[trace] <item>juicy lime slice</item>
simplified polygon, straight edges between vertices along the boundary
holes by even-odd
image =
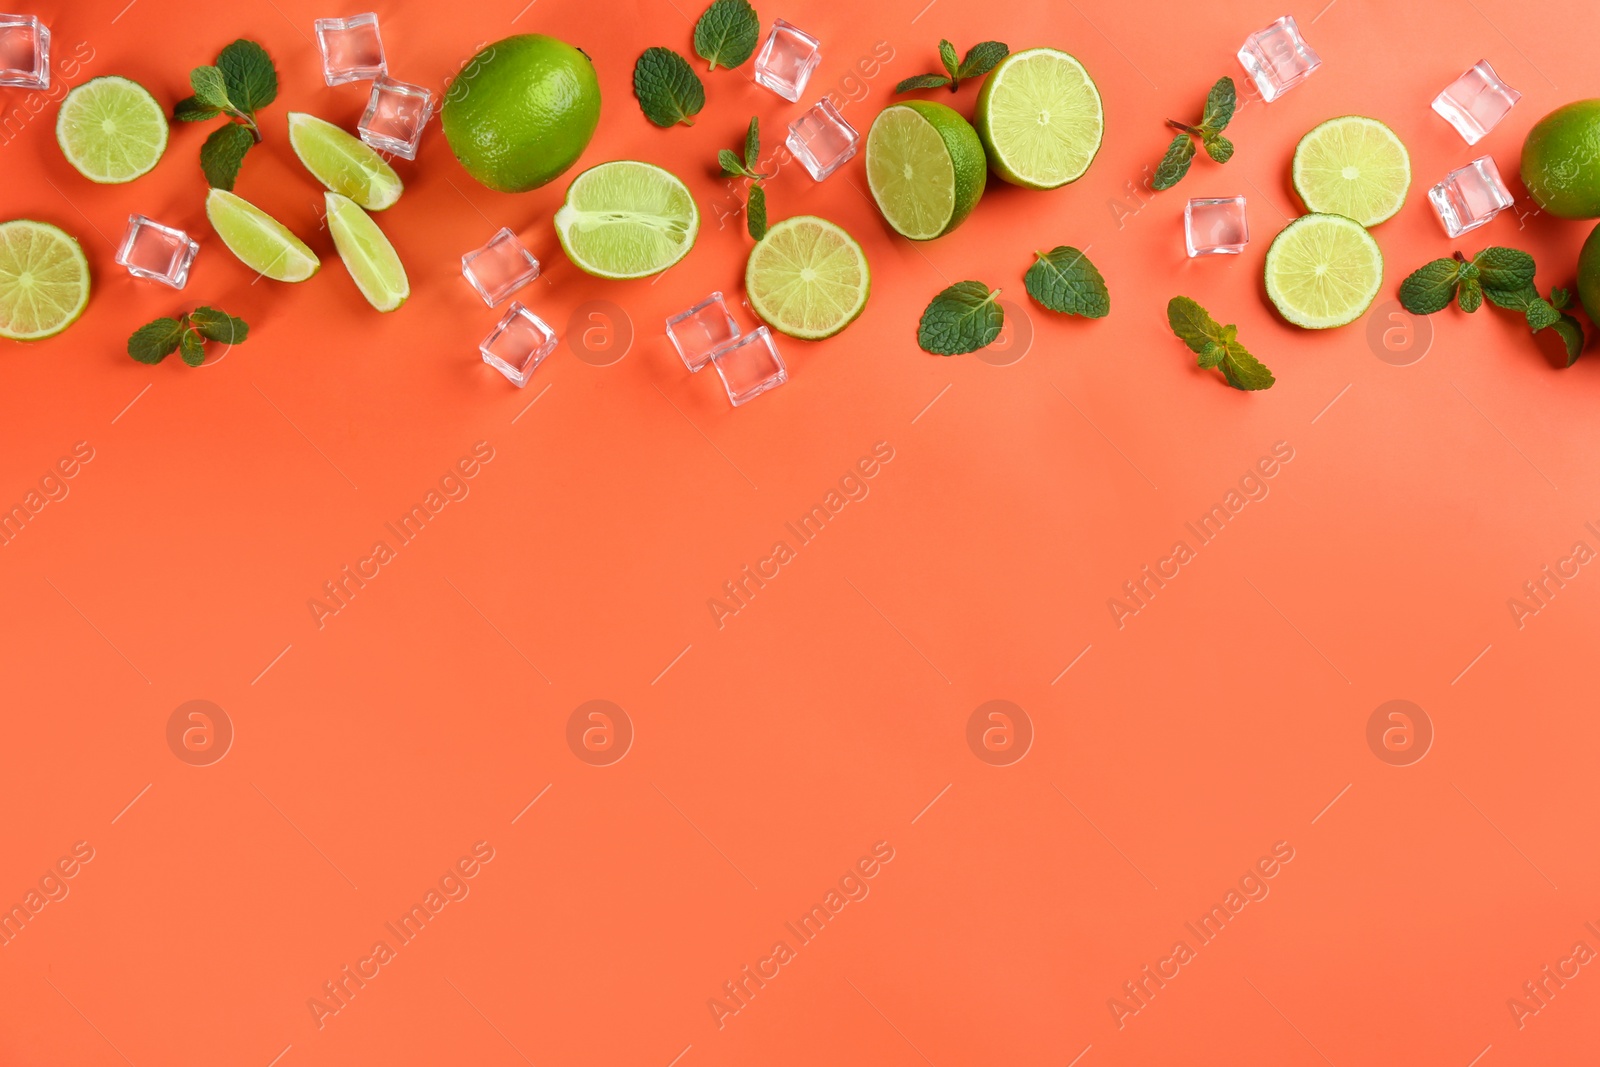
[[[1360,318],[1372,304],[1383,280],[1383,257],[1376,242],[1363,226],[1346,217],[1333,214],[1309,214],[1292,221],[1273,241],[1265,258],[1265,285],[1269,297],[1286,320],[1307,329],[1321,329],[1346,325]]]
[[[218,236],[229,249],[249,268],[270,279],[287,282],[301,282],[313,276],[321,266],[311,249],[279,222],[256,206],[229,191],[212,187],[206,199],[206,214]]]
[[[0,224],[0,337],[16,340],[37,340],[58,334],[78,319],[88,301],[91,289],[88,261],[76,239],[51,224],[20,219]]]
[[[1293,156],[1292,179],[1297,193],[1309,211],[1339,214],[1369,227],[1393,217],[1403,205],[1412,178],[1408,150],[1389,127],[1374,119],[1357,116],[1346,116],[1325,121],[1306,134],[1300,141]]]
[[[1081,63],[1069,54],[1050,48],[1037,48],[1011,54],[988,75],[977,101],[976,126],[996,174],[1010,183],[1037,189],[1053,189],[1082,177],[1100,148],[1105,126],[1099,90]]]
[[[331,233],[341,258],[363,296],[381,313],[397,310],[410,295],[409,282],[401,260],[392,245],[373,220],[354,202],[338,193],[330,192],[325,195]]]
[[[291,111],[288,115],[290,145],[310,173],[329,189],[345,196],[366,210],[383,210],[398,201],[404,185],[395,171],[374,149],[337,126],[310,114]]]
[[[744,280],[752,308],[766,323],[786,335],[809,340],[826,338],[839,332],[858,317],[867,302],[871,285],[870,269],[861,246],[841,227],[815,216],[795,216],[773,225],[750,253]]]
[[[168,138],[168,117],[150,93],[137,83],[121,76],[96,77],[70,90],[60,106],[56,130],[57,142],[69,163],[86,177],[98,183],[121,183],[130,181],[153,169],[164,153]]]
[[[966,120],[946,105],[923,101],[913,101],[885,107],[874,122],[867,137],[866,164],[869,187],[884,217],[898,233],[915,240],[928,240],[949,232],[965,219],[981,197],[986,179],[986,161],[981,141]]]
[[[680,179],[662,168],[643,162],[624,160],[600,164],[579,174],[569,186],[565,201],[553,219],[564,253],[582,270],[598,277],[617,279],[638,278],[661,272],[681,260],[694,245],[700,216],[691,193]]]

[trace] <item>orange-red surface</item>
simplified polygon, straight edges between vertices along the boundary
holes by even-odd
[[[388,317],[364,306],[319,225],[320,190],[288,149],[284,113],[301,108],[353,127],[366,86],[323,87],[311,22],[355,12],[301,0],[237,4],[39,0],[53,31],[58,86],[113,72],[138,79],[168,108],[187,92],[186,73],[239,35],[267,46],[284,82],[237,188],[307,237],[326,265],[307,285],[254,284],[205,223],[198,126],[178,126],[158,170],[127,186],[93,187],[53,145],[54,104],[1,89],[0,216],[46,218],[81,237],[96,293],[81,323],[49,343],[0,346],[0,504],[21,503],[74,448],[89,456],[0,552],[4,742],[0,749],[0,903],[41,904],[0,949],[0,1063],[9,1064],[1051,1064],[1560,1064],[1586,1062],[1600,1040],[1600,973],[1573,957],[1600,948],[1593,665],[1600,577],[1569,559],[1577,542],[1600,549],[1600,362],[1565,369],[1507,313],[1387,319],[1312,335],[1276,319],[1259,281],[1267,242],[1298,208],[1286,172],[1298,136],[1330,115],[1365,113],[1389,122],[1411,149],[1415,180],[1404,211],[1375,232],[1389,263],[1381,305],[1422,261],[1499,242],[1534,252],[1543,285],[1570,283],[1587,226],[1535,214],[1515,176],[1522,134],[1554,105],[1596,94],[1593,11],[1557,2],[1345,0],[1293,9],[1324,67],[1275,104],[1247,103],[1232,125],[1238,155],[1157,196],[1137,190],[1169,139],[1165,117],[1191,118],[1245,35],[1285,12],[1273,4],[974,4],[950,0],[760,6],[819,35],[825,55],[800,106],[719,70],[694,128],[651,128],[630,94],[632,60],[650,44],[688,50],[695,9],[675,0],[377,3],[392,75],[438,88],[480,43],[525,30],[563,36],[593,56],[605,95],[601,127],[582,164],[633,156],[671,167],[694,189],[706,220],[692,255],[655,281],[607,284],[567,264],[549,227],[566,182],[515,197],[476,186],[430,126],[400,203],[380,218],[412,273],[412,301]],[[709,372],[690,377],[666,344],[661,320],[717,288],[737,295],[749,241],[713,159],[759,114],[770,149],[803,105],[831,91],[863,132],[899,78],[933,68],[939,37],[1070,49],[1103,89],[1108,136],[1084,180],[1047,194],[996,184],[959,232],[917,247],[889,233],[868,198],[861,157],[820,185],[789,163],[769,187],[773,215],[823,214],[862,239],[876,282],[863,318],[828,343],[781,342],[793,380],[735,411]],[[458,276],[459,257],[508,224],[546,266],[525,298],[566,340],[520,392],[476,357],[495,318]],[[933,292],[968,277],[1004,288],[1011,347],[952,359],[919,352],[913,325]],[[134,364],[122,350],[134,326],[206,301],[247,318],[252,339],[204,369]],[[1176,292],[1201,300],[1278,374],[1269,393],[1232,392],[1166,331],[1162,308]],[[1086,247],[1113,292],[1109,319],[1060,319],[1028,301],[1020,280],[1035,248]],[[1483,151],[1497,159],[1519,204],[1464,241],[1444,238],[1425,188]],[[131,279],[111,259],[130,211],[190,229],[203,247],[183,294]],[[1439,88],[1484,56],[1526,96],[1500,128],[1471,149],[1427,105]],[[1185,260],[1180,219],[1187,196],[1245,194],[1254,240],[1238,259]],[[193,766],[168,722],[192,699],[221,707],[234,735],[221,761]],[[1368,720],[1391,699],[1419,706],[1434,736],[1420,763],[1368,742]],[[621,707],[633,737],[620,761],[593,766],[571,717],[592,699]],[[1182,540],[1195,556],[1122,625],[1107,603]],[[1031,746],[1003,767],[968,720],[996,699]],[[708,604],[784,540],[794,555],[731,615]],[[395,556],[332,614],[310,605],[382,540]],[[1203,546],[1186,527],[1237,488],[1244,506]],[[386,527],[436,489],[443,507],[403,546]],[[809,544],[786,528],[837,489],[844,504]],[[1509,606],[1547,566],[1570,574],[1536,613]],[[433,888],[441,908],[410,943],[389,929]],[[1209,943],[1190,928],[1240,885],[1239,910]],[[842,903],[810,942],[785,924]]]

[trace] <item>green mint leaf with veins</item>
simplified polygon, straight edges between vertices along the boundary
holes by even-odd
[[[1524,312],[1530,329],[1534,332],[1553,326],[1561,319],[1563,313],[1558,310],[1548,301],[1535,295],[1529,302]]]
[[[942,63],[949,75],[952,91],[957,87],[959,80],[959,62],[955,48],[948,40],[941,39],[939,43],[939,52]]]
[[[1212,133],[1220,133],[1230,122],[1235,110],[1237,97],[1235,85],[1231,77],[1223,77],[1216,82],[1208,92],[1201,124],[1204,129]]]
[[[744,151],[744,163],[747,171],[753,173],[759,162],[760,152],[760,145],[759,122],[758,117],[752,117],[746,135]]]
[[[1207,341],[1198,355],[1198,365],[1203,369],[1210,369],[1218,367],[1222,362],[1227,351],[1227,345],[1214,341]]]
[[[255,142],[252,132],[244,126],[231,123],[215,129],[201,146],[200,157],[202,168],[211,186],[231,191],[233,187],[245,156]]]
[[[197,334],[191,330],[184,330],[178,348],[179,355],[185,364],[192,367],[200,366],[205,360],[204,340]]]
[[[1208,155],[1219,164],[1228,162],[1234,152],[1234,145],[1229,139],[1220,134],[1207,134],[1202,141]]]
[[[748,171],[738,156],[732,150],[724,149],[718,151],[718,161],[725,177],[735,177],[748,176]]]
[[[1462,311],[1473,313],[1481,306],[1484,300],[1484,291],[1478,278],[1474,276],[1467,276],[1463,271],[1457,292],[1457,302]]]
[[[709,63],[709,69],[715,70],[718,65],[731,69],[739,66],[748,60],[755,51],[759,34],[759,17],[747,0],[714,0],[697,21],[694,28],[694,47],[697,54]]]
[[[706,104],[703,84],[685,59],[669,48],[653,47],[646,50],[637,61],[633,77],[635,94],[647,119],[657,126],[665,128],[681,122],[693,126],[692,118]]]
[[[1003,312],[997,301],[999,290],[990,290],[981,282],[968,280],[951,286],[937,294],[922,315],[918,326],[918,345],[931,354],[949,356],[977,351],[992,343],[1002,331],[1004,319]]]
[[[1044,253],[1035,252],[1037,260],[1027,271],[1024,278],[1026,290],[1033,299],[1046,308],[1060,313],[1100,319],[1109,313],[1110,303],[1106,283],[1097,269],[1079,249],[1063,245]]]
[[[1430,262],[1413,272],[1401,283],[1398,298],[1405,309],[1413,314],[1428,315],[1444,309],[1455,297],[1462,264],[1453,259],[1443,258]]]
[[[1223,328],[1196,302],[1188,297],[1177,296],[1170,299],[1167,308],[1167,318],[1169,326],[1175,335],[1196,353],[1204,353],[1209,343],[1222,343],[1224,336]]]
[[[766,196],[763,188],[759,185],[754,185],[750,188],[747,206],[747,226],[749,234],[754,240],[759,241],[765,237],[768,228]]]
[[[201,66],[193,69],[190,74],[190,82],[194,92],[194,99],[200,106],[214,109],[218,113],[225,111],[235,110],[235,106],[230,99],[222,71],[214,66]]]
[[[1227,343],[1222,365],[1226,381],[1235,388],[1248,391],[1264,390],[1276,383],[1271,371],[1235,341]]]
[[[188,317],[189,324],[205,338],[211,340],[229,344],[239,344],[247,340],[249,328],[247,323],[223,311],[206,306],[197,307]]]
[[[1571,367],[1580,356],[1585,342],[1585,335],[1579,320],[1572,315],[1563,312],[1558,321],[1551,326],[1561,338],[1565,346],[1567,357],[1566,366]]]
[[[225,80],[228,95],[237,109],[252,115],[256,111],[274,101],[278,91],[278,76],[272,61],[262,46],[251,40],[239,39],[226,46],[218,56],[217,65]]]
[[[1517,250],[1501,247],[1491,247],[1485,249],[1472,259],[1472,265],[1479,271],[1484,288],[1511,291],[1520,289],[1533,283],[1535,268],[1534,259],[1526,253]]]
[[[224,113],[221,108],[203,103],[195,95],[182,100],[175,106],[173,117],[176,121],[192,122],[205,121],[218,117]]]
[[[1530,284],[1514,289],[1502,289],[1485,287],[1484,296],[1490,304],[1500,308],[1517,311],[1526,311],[1531,302],[1539,299],[1536,289]]]
[[[896,94],[919,89],[937,88],[953,84],[951,79],[943,75],[933,74],[923,74],[907,78],[896,84],[893,92]]]
[[[176,318],[158,318],[135,331],[130,337],[127,344],[127,352],[134,360],[148,364],[156,364],[178,349],[181,339],[186,331],[185,325]]]
[[[1568,307],[1570,300],[1570,293],[1567,289],[1559,288],[1553,288],[1549,299],[1553,307],[1559,310],[1563,310]]]
[[[1174,187],[1189,170],[1195,153],[1194,143],[1187,133],[1180,133],[1172,142],[1158,166],[1154,175],[1151,186],[1152,190],[1161,191]]]
[[[983,41],[969,49],[957,69],[956,78],[967,79],[985,75],[994,69],[1010,52],[1006,44],[996,41]]]

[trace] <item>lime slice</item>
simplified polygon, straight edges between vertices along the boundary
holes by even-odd
[[[927,240],[946,234],[966,218],[983,194],[987,171],[983,146],[973,128],[954,109],[933,102],[911,101],[886,107],[875,120],[866,139],[866,164],[869,186],[883,216],[898,233],[915,240]]]
[[[1300,141],[1293,156],[1292,177],[1294,188],[1309,211],[1339,214],[1369,227],[1393,217],[1404,203],[1411,179],[1408,150],[1389,127],[1374,119],[1357,116],[1346,116],[1325,121],[1306,134]]]
[[[69,92],[60,106],[56,130],[57,141],[68,162],[84,176],[98,183],[121,183],[131,181],[153,169],[164,153],[169,135],[166,114],[150,93],[137,83],[123,77],[105,76],[86,81]]]
[[[756,314],[773,328],[789,336],[809,340],[825,338],[838,333],[858,317],[867,302],[871,285],[870,269],[861,246],[841,227],[815,216],[795,216],[773,225],[750,253],[745,278],[748,297]]]
[[[291,111],[288,115],[290,144],[300,160],[310,173],[329,189],[345,196],[366,210],[383,210],[393,205],[403,192],[403,184],[394,169],[371,147],[335,125],[310,114]]]
[[[1333,214],[1309,214],[1291,222],[1273,241],[1265,258],[1265,285],[1269,297],[1286,320],[1307,329],[1321,329],[1345,325],[1359,319],[1371,305],[1383,280],[1383,257],[1377,244],[1365,228],[1347,217]]]
[[[36,340],[56,335],[77,320],[87,303],[91,291],[88,261],[77,241],[58,227],[45,223],[21,219],[0,224],[0,337],[16,340]]]
[[[694,245],[699,223],[699,212],[685,184],[666,170],[647,163],[625,160],[600,164],[579,174],[569,186],[564,203],[553,218],[564,253],[582,270],[598,277],[617,279],[639,278],[661,272],[681,260]]]
[[[350,199],[334,192],[325,194],[330,230],[341,258],[363,296],[381,313],[397,310],[410,295],[409,281],[398,254],[374,221]]]
[[[979,95],[976,112],[976,126],[996,175],[1010,183],[1036,189],[1053,189],[1082,177],[1097,153],[1102,141],[1104,122],[1100,95],[1092,78],[1073,56],[1055,49],[1037,48],[1011,54],[990,73]]]
[[[321,266],[312,250],[279,222],[254,205],[229,191],[212,187],[206,199],[206,214],[217,234],[228,248],[249,268],[270,279],[287,282],[301,282],[313,276]]]

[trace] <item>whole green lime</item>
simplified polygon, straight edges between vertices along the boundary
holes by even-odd
[[[1524,144],[1521,160],[1521,176],[1532,197],[1544,210],[1563,218],[1600,218],[1600,98],[1570,103],[1548,114],[1531,129]]]
[[[1581,302],[1591,321],[1600,323],[1600,225],[1597,225],[1582,246],[1578,263],[1578,290]]]
[[[470,59],[445,96],[441,117],[446,140],[463,167],[484,186],[503,192],[521,192],[537,188],[556,178],[577,161],[589,143],[600,119],[600,89],[593,65],[583,52],[560,40],[543,35],[528,34],[509,37],[486,46]]]

